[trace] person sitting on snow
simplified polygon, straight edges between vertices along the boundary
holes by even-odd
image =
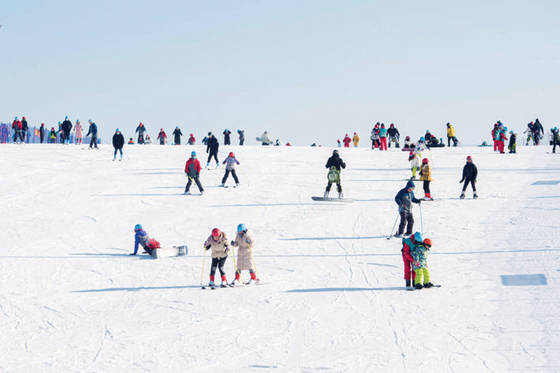
[[[128,255],[136,255],[138,251],[138,246],[142,246],[146,253],[150,254],[151,256],[154,249],[160,248],[160,245],[158,241],[149,237],[147,233],[140,224],[136,224],[134,228],[135,236],[134,252]]]

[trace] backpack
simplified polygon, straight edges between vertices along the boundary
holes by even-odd
[[[336,167],[332,166],[329,171],[328,174],[328,178],[329,182],[334,183],[339,183],[340,177],[338,170],[337,171]]]

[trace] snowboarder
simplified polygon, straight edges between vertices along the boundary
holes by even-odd
[[[253,249],[254,241],[245,224],[239,224],[237,228],[237,234],[236,239],[230,242],[233,247],[238,247],[238,253],[237,257],[235,278],[232,283],[233,285],[240,280],[242,270],[248,270],[250,274],[250,280],[246,284],[259,281],[256,276],[256,272],[255,267],[252,249]]]
[[[394,141],[396,149],[397,148],[401,147],[400,146],[399,142],[400,134],[398,130],[394,125],[392,122],[387,132],[389,139],[389,143],[388,145],[389,149]]]
[[[137,143],[139,144],[143,144],[145,143],[144,134],[146,131],[146,129],[142,122],[141,121],[135,131],[136,132],[138,133],[138,138]]]
[[[224,137],[224,145],[231,145],[231,138],[230,140],[231,133],[232,132],[227,129],[225,129],[223,133]]]
[[[181,145],[181,136],[183,136],[183,135],[179,127],[177,126],[173,132],[174,140],[174,144],[177,145]]]
[[[160,243],[154,239],[149,237],[147,233],[140,224],[136,224],[134,228],[135,236],[134,252],[128,255],[137,255],[139,246],[142,246],[146,253],[147,253],[151,256],[154,249],[160,248]]]
[[[328,184],[324,194],[324,198],[327,199],[332,185],[335,182],[337,186],[338,196],[339,200],[343,198],[343,194],[341,185],[340,178],[341,169],[345,169],[346,165],[342,159],[340,158],[338,150],[334,150],[332,156],[328,160],[325,166],[329,170],[328,175]]]
[[[551,129],[551,145],[553,146],[552,151],[552,153],[556,153],[555,150],[557,145],[560,146],[560,136],[558,127],[555,127]]]
[[[220,167],[219,166],[218,156],[219,144],[219,143],[216,137],[210,132],[208,134],[208,139],[206,151],[208,154],[208,158],[206,168],[209,168],[210,162],[212,158],[214,158],[216,162],[216,168]]]
[[[90,119],[91,120],[88,120],[89,125],[89,129],[87,134],[86,137],[91,135],[91,139],[90,143],[89,148],[95,147],[95,149],[98,149],[97,142],[97,137],[98,129],[96,124]]]
[[[343,140],[344,146],[345,148],[349,148],[350,146],[351,141],[352,141],[348,134],[345,134],[345,136]]]
[[[239,184],[239,182],[235,169],[235,164],[240,165],[239,161],[235,158],[234,152],[230,152],[228,156],[223,162],[223,164],[226,164],[226,168],[224,176],[222,179],[222,187],[224,187],[230,173],[231,173],[234,180],[236,184],[236,188]]]
[[[194,136],[192,133],[189,135],[188,144],[190,145],[194,145],[196,141]]]
[[[450,144],[452,140],[455,148],[456,147],[458,143],[458,141],[455,135],[455,131],[453,126],[449,123],[447,123],[447,133],[448,143],[448,147],[452,146]]]
[[[414,218],[412,212],[412,203],[420,204],[421,200],[415,198],[414,193],[415,185],[413,181],[409,180],[404,188],[400,190],[397,194],[394,199],[398,206],[398,211],[401,219],[396,237],[402,237],[406,225],[406,231],[405,235],[410,236],[412,233],[414,222]]]
[[[81,145],[83,141],[83,128],[79,120],[76,120],[76,123],[74,127],[75,131],[75,144],[79,144]]]
[[[163,128],[161,128],[159,133],[156,139],[159,140],[160,144],[161,145],[165,145],[167,138],[167,136]]]
[[[358,147],[359,141],[360,139],[357,133],[358,132],[354,132],[352,140],[354,145],[354,147]]]
[[[414,282],[416,275],[415,271],[412,270],[412,266],[415,259],[412,256],[412,252],[417,248],[415,247],[423,242],[422,236],[418,231],[414,234],[407,238],[403,238],[402,242],[403,246],[401,250],[404,266],[404,272],[405,286],[407,290],[411,290],[414,288],[412,286]]]
[[[465,199],[465,192],[470,182],[473,190],[473,198],[478,198],[476,190],[476,181],[478,172],[476,166],[473,162],[470,155],[466,158],[467,162],[464,167],[463,170],[462,178],[459,183],[464,183],[460,197],[461,199]]]
[[[63,143],[65,144],[69,144],[70,142],[70,133],[72,128],[72,124],[70,120],[69,121],[68,116],[65,116],[65,118],[63,122],[62,123],[63,139]]]
[[[411,164],[412,178],[412,179],[416,179],[416,175],[421,165],[421,157],[422,157],[421,153],[414,152],[414,150],[411,150],[409,154],[409,158],[408,159]]]
[[[508,147],[510,155],[511,154],[515,154],[516,152],[516,139],[517,135],[512,131],[510,131],[510,137]]]
[[[116,160],[117,152],[120,152],[120,157],[119,161],[122,161],[123,156],[123,152],[122,149],[124,145],[124,137],[118,128],[117,128],[114,135],[113,136],[112,141],[114,149],[114,156],[113,161],[115,161]]]
[[[380,149],[381,151],[385,150],[386,151],[388,150],[387,145],[387,130],[385,127],[384,123],[382,123],[381,126],[380,130],[379,128],[380,145]]]
[[[205,240],[204,246],[206,250],[211,250],[212,261],[211,266],[209,287],[214,288],[216,283],[214,282],[216,269],[220,270],[221,280],[221,287],[223,288],[227,286],[227,281],[224,269],[224,265],[228,255],[229,249],[227,238],[224,232],[221,232],[218,228],[214,228],[206,241]]]
[[[244,130],[242,130],[238,129],[237,131],[239,138],[239,145],[242,146],[244,145],[245,137],[245,135]]]
[[[423,188],[425,195],[424,201],[425,200],[433,200],[433,199],[430,192],[430,182],[432,181],[431,172],[431,166],[429,165],[429,161],[426,157],[422,161],[422,165],[420,171],[420,180],[423,181]]]
[[[201,170],[200,162],[196,157],[196,152],[192,150],[191,156],[186,163],[185,168],[185,173],[188,178],[188,181],[185,190],[185,194],[190,194],[190,191],[189,191],[193,181],[195,182],[202,196],[204,190],[200,182],[199,177]]]
[[[26,139],[28,131],[28,123],[25,116],[22,117],[21,126],[21,130],[20,134],[21,140],[24,144]]]
[[[427,238],[422,241],[422,243],[415,246],[411,253],[414,260],[413,263],[413,269],[415,273],[414,287],[417,289],[430,288],[434,286],[430,281],[430,275],[427,264],[427,255],[432,245],[431,239]],[[417,231],[414,235],[419,234]]]
[[[44,142],[44,138],[46,129],[45,128],[44,123],[41,123],[41,125],[39,129],[40,143],[42,144]]]

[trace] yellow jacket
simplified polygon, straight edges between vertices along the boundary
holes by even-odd
[[[421,168],[421,173],[420,180],[423,181],[432,181],[431,172],[431,166],[428,164],[424,164]]]
[[[455,137],[455,131],[452,125],[450,125],[447,129],[447,137]]]
[[[353,142],[356,146],[358,144],[360,139],[358,135],[357,134],[353,136]]]

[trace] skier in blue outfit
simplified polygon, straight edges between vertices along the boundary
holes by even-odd
[[[409,180],[404,188],[399,191],[395,197],[395,201],[399,207],[399,212],[401,219],[396,237],[401,237],[404,231],[405,226],[407,227],[405,235],[411,235],[413,230],[414,220],[412,212],[412,203],[420,204],[421,200],[415,198],[414,193],[415,185],[413,181]]]
[[[134,228],[135,236],[134,252],[128,255],[136,255],[140,244],[146,252],[150,255],[152,255],[152,251],[160,247],[160,245],[158,241],[149,237],[147,233],[140,224],[136,224]]]

